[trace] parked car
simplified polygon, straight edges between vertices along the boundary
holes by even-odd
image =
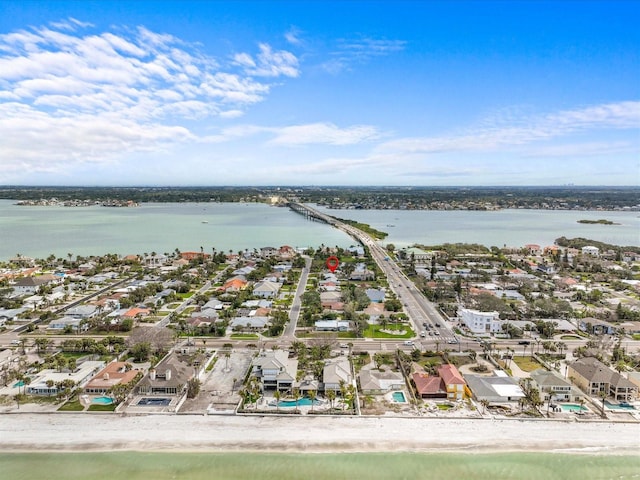
[[[402,343],[407,346],[413,346],[415,345],[413,341],[409,340],[405,341]]]

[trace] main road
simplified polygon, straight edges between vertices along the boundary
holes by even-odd
[[[392,290],[403,304],[405,310],[411,321],[414,331],[418,332],[425,331],[424,335],[427,335],[427,330],[435,338],[427,337],[418,337],[414,339],[425,343],[446,342],[453,342],[457,341],[456,337],[447,325],[444,319],[431,302],[418,290],[413,282],[408,278],[397,264],[388,256],[388,252],[382,247],[369,235],[361,230],[342,222],[307,205],[296,203],[297,208],[304,209],[314,217],[327,223],[344,232],[367,247],[373,259],[385,275]]]

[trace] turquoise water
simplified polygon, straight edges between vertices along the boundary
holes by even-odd
[[[608,409],[615,410],[623,410],[627,411],[631,410],[635,410],[635,407],[632,405],[623,406],[618,404],[613,404],[605,400],[605,405]]]
[[[318,222],[312,222],[286,208],[271,207],[263,204],[219,203],[197,204],[193,203],[145,204],[136,208],[85,207],[81,208],[46,207],[19,207],[11,200],[0,200],[0,260],[6,260],[18,254],[45,259],[50,253],[66,259],[68,253],[75,255],[167,253],[178,248],[183,251],[198,250],[202,246],[207,253],[213,249],[226,252],[270,246],[317,247],[321,245],[347,247],[354,241],[341,231]],[[416,243],[431,244],[462,241],[479,243],[488,246],[521,246],[528,243],[548,245],[560,236],[583,237],[619,245],[639,245],[640,215],[636,212],[599,212],[532,210],[505,210],[493,212],[463,211],[325,210],[331,215],[365,222],[390,234],[384,241],[400,247]],[[610,219],[621,225],[578,224],[578,219]]]
[[[311,399],[307,397],[301,397],[297,402],[297,406],[311,406],[312,404]],[[296,407],[296,401],[283,400],[278,402],[278,407]],[[313,405],[319,405],[322,403],[317,399],[313,401]]]
[[[25,384],[22,380],[17,382],[13,385],[13,388],[20,387],[24,386]]]
[[[106,405],[110,405],[113,403],[113,399],[111,397],[103,396],[99,396],[101,397],[97,397],[92,400],[92,403],[97,404]]]
[[[394,401],[400,403],[406,403],[406,399],[404,393],[400,391],[396,391],[398,392],[393,392],[392,396]]]
[[[577,412],[581,411],[586,412],[588,411],[588,408],[580,405],[578,404],[562,404],[560,405],[563,411],[570,412]]]
[[[272,480],[297,480],[302,479],[325,480],[424,480],[450,478],[477,480],[555,480],[614,479],[618,480],[637,479],[640,471],[640,456],[531,453],[478,454],[470,453],[360,453],[326,454],[240,452],[236,453],[182,453],[168,452],[152,453],[130,452],[76,453],[0,453],[0,465],[3,479],[12,480],[32,479],[63,480],[110,480],[114,479],[141,480],[187,479],[192,480],[243,480],[247,479]]]

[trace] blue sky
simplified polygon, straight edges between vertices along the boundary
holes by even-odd
[[[54,185],[640,185],[640,1],[485,2],[355,1],[336,2],[76,1],[0,1],[0,184]]]

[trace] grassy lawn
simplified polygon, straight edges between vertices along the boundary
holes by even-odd
[[[232,334],[230,339],[239,340],[256,340],[260,337],[256,334]]]
[[[184,299],[187,299],[194,295],[194,292],[190,292],[192,291],[185,293],[179,293],[178,292],[177,297]]]
[[[395,330],[399,332],[398,334],[393,334],[385,332],[381,332],[382,327],[379,325],[370,325],[365,329],[363,333],[364,337],[371,338],[380,338],[387,339],[391,338],[396,339],[402,339],[413,338],[415,334],[408,325],[403,325],[391,324],[386,326],[385,330]],[[401,335],[402,330],[405,332]]]
[[[116,404],[106,405],[93,404],[89,406],[88,411],[111,412],[115,411],[115,410],[117,406]]]
[[[574,335],[564,335],[560,337],[562,338],[560,339],[565,340],[580,340],[581,338],[581,337]]]
[[[58,411],[82,411],[84,410],[84,406],[82,405],[78,399],[76,399],[67,402],[59,408],[58,407]]]
[[[172,312],[164,311],[160,311],[155,314],[158,317],[163,317],[168,315]]]
[[[640,334],[633,334],[632,336],[633,340],[640,340]]]
[[[528,356],[522,357],[524,356],[514,356],[512,360],[517,364],[520,369],[526,372],[530,372],[542,367],[542,365],[535,360]]]
[[[184,311],[184,313],[189,314],[193,312],[194,310],[195,312],[196,307],[194,306],[193,306],[186,308]]]

